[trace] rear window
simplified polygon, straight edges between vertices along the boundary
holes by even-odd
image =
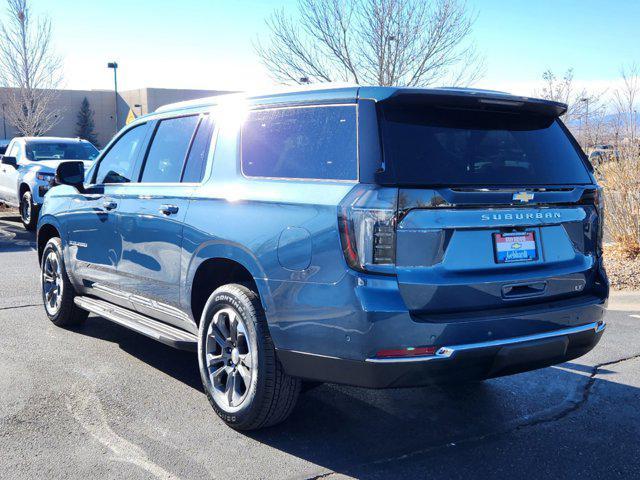
[[[182,182],[200,182],[203,178],[212,137],[212,133],[215,125],[209,115],[205,115],[200,122],[190,148],[183,174]]]
[[[188,148],[199,119],[197,115],[178,117],[160,121],[152,141],[145,163],[141,181],[145,183],[152,183],[179,182]]]
[[[255,177],[306,179],[355,180],[357,176],[356,114],[355,105],[345,106],[307,107],[251,111],[243,126],[242,135],[242,170],[245,175]]]
[[[386,166],[383,181],[388,180],[402,184],[432,186],[540,185],[585,184],[591,183],[591,179],[583,162],[572,142],[556,119],[537,115],[488,111],[405,106],[381,108],[382,140]]]

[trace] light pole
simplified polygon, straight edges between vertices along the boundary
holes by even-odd
[[[586,112],[584,117],[585,119],[585,131],[583,134],[583,140],[585,143],[585,151],[588,146],[589,134],[589,98],[585,97],[580,99],[580,101],[584,102],[586,107]]]
[[[115,113],[115,130],[114,134],[118,132],[118,104],[117,81],[117,70],[118,66],[117,62],[109,62],[107,67],[113,69],[114,75],[114,91]]]

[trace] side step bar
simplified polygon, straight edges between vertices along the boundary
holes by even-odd
[[[74,300],[76,305],[81,308],[165,344],[182,350],[197,351],[198,341],[195,335],[164,323],[124,308],[112,304],[106,301],[84,296],[76,296]]]

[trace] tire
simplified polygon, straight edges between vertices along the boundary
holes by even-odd
[[[299,395],[301,384],[300,379],[288,376],[279,363],[258,295],[251,289],[239,284],[229,284],[216,289],[207,301],[200,321],[198,357],[202,381],[207,397],[218,416],[230,427],[237,430],[253,430],[275,425],[285,420],[293,410]]]
[[[76,293],[67,275],[64,260],[61,240],[55,236],[47,242],[43,251],[41,266],[41,291],[46,314],[53,324],[60,327],[69,327],[76,326],[84,322],[89,313],[75,305],[74,300]]]
[[[32,195],[30,190],[26,190],[22,195],[20,199],[20,208],[19,208],[21,220],[26,230],[31,231],[35,230],[37,223],[38,219],[39,207],[33,203]]]

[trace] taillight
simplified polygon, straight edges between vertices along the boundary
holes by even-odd
[[[338,216],[342,246],[345,258],[350,267],[358,271],[393,274],[395,269],[396,222],[398,189],[394,188],[385,188],[372,185],[360,184],[354,188],[340,204]]]
[[[602,187],[597,187],[599,188],[585,190],[580,199],[579,203],[585,205],[592,205],[595,207],[598,214],[598,228],[596,246],[598,255],[601,255],[603,250],[604,224],[604,197]]]

